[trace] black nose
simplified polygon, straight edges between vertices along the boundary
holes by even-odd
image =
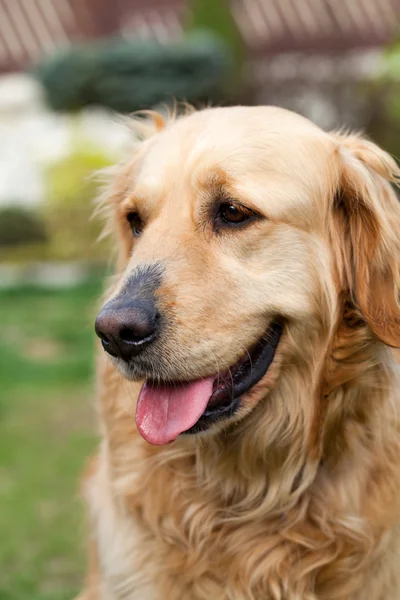
[[[147,346],[154,340],[157,334],[159,319],[158,313],[153,303],[136,301],[131,303],[125,303],[121,305],[106,304],[97,317],[95,324],[95,330],[101,341],[104,349],[112,356],[121,358],[128,362],[131,359],[136,356]]]

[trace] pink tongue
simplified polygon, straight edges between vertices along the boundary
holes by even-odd
[[[143,385],[138,398],[136,413],[136,423],[139,431],[143,438],[153,445],[163,445],[175,440],[178,435],[192,427],[199,419],[205,410],[213,391],[214,376],[183,384],[175,384],[158,386],[147,382]]]

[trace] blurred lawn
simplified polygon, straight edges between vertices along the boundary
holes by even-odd
[[[79,497],[79,479],[86,457],[95,447],[95,417],[92,409],[94,340],[93,329],[96,301],[101,290],[101,282],[92,282],[71,290],[53,291],[26,288],[0,292],[0,600],[69,600],[79,588],[85,568],[83,510]]]

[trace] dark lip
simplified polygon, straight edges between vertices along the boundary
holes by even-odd
[[[274,359],[277,348],[283,332],[283,323],[279,321],[274,321],[259,341],[236,363],[228,370],[216,378],[212,395],[204,412],[198,421],[189,429],[182,434],[193,434],[206,430],[212,425],[220,420],[233,416],[240,406],[240,398],[259,382],[267,372]]]

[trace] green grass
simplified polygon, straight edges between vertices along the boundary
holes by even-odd
[[[95,447],[95,416],[92,410],[94,341],[93,328],[96,303],[102,284],[95,282],[65,291],[50,291],[27,288],[0,292],[0,600],[65,600],[71,598],[80,587],[85,567],[83,506],[79,497],[79,477],[86,458]]]

